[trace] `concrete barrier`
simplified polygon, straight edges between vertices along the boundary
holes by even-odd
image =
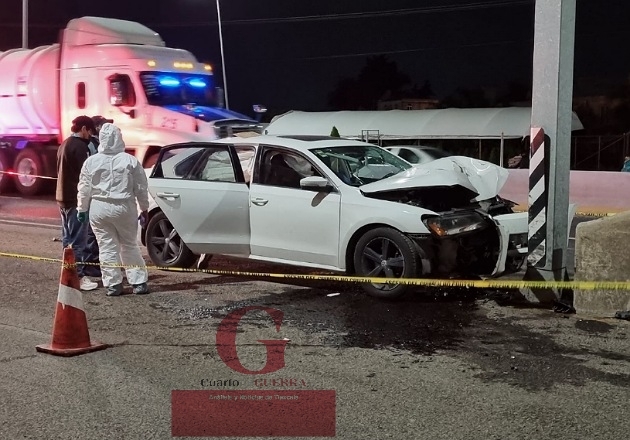
[[[576,267],[574,279],[578,281],[630,281],[630,210],[613,216],[579,224],[576,230],[576,244],[575,253]],[[630,291],[576,290],[574,294],[574,305],[576,312],[603,317],[614,317],[616,312],[630,310]]]
[[[630,173],[617,172],[570,171],[570,203],[576,203],[578,213],[604,214],[611,213],[617,213],[630,210]],[[527,210],[529,189],[529,169],[510,169],[508,180],[500,192],[500,196],[518,203],[520,209]]]

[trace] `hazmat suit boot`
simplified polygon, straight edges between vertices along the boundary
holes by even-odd
[[[148,294],[149,292],[148,286],[147,283],[141,283],[143,284],[134,285],[133,288],[133,293],[136,294],[140,295],[143,294]]]
[[[115,284],[117,285],[108,286],[106,295],[109,296],[118,296],[122,295],[123,291],[122,284]]]

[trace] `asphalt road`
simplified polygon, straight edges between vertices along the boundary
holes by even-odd
[[[381,302],[365,296],[356,286],[337,283],[271,283],[266,281],[191,273],[150,272],[150,295],[107,298],[103,288],[83,295],[92,339],[114,345],[106,350],[67,359],[35,352],[35,346],[50,341],[61,268],[57,263],[0,257],[0,391],[4,399],[0,411],[0,439],[171,439],[171,394],[173,390],[334,390],[336,394],[336,437],[346,439],[624,439],[630,429],[627,406],[630,401],[630,322],[619,320],[594,320],[508,302],[505,292],[441,289],[424,289],[398,302]],[[49,200],[0,199],[0,251],[59,259],[61,254],[55,206]],[[281,330],[276,332],[269,316],[257,311],[249,312],[240,324],[236,340],[240,360],[247,369],[260,369],[265,361],[265,349],[257,340],[288,338],[285,368],[264,376],[242,374],[228,368],[217,353],[216,338],[218,325],[229,312],[248,306],[265,306],[284,312]],[[219,258],[212,267],[240,269],[244,262]],[[212,380],[239,380],[236,387],[211,386]],[[248,270],[279,271],[282,267],[248,264]],[[275,385],[270,379],[295,379],[296,387]],[[227,413],[221,412],[213,424],[226,423]],[[266,385],[256,381],[261,377],[268,379]]]

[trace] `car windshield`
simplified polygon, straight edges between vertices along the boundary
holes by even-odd
[[[187,105],[210,106],[216,106],[216,97],[214,93],[212,75],[158,72],[141,72],[140,79],[149,104],[157,106]]]
[[[311,150],[322,162],[344,182],[353,186],[359,186],[384,179],[395,175],[412,167],[409,163],[388,151],[378,146],[337,146]]]

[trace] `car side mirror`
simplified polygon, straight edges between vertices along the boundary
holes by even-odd
[[[319,176],[311,176],[300,179],[300,185],[302,189],[311,190],[320,192],[325,191],[331,191],[332,187],[327,179]]]

